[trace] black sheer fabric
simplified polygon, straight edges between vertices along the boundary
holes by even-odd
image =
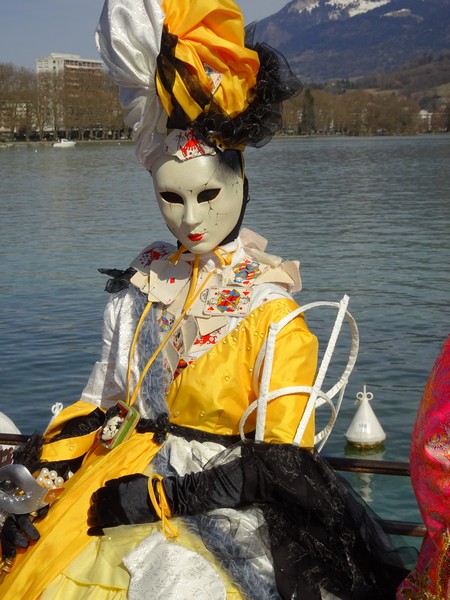
[[[110,293],[114,293],[127,289],[130,285],[130,281],[133,276],[136,272],[136,269],[129,267],[128,269],[124,270],[117,269],[99,268],[98,271],[103,274],[107,275],[111,277],[107,282],[104,290]]]
[[[239,148],[245,146],[260,147],[267,143],[276,132],[280,130],[282,121],[282,102],[300,93],[302,89],[302,83],[293,73],[283,55],[266,44],[261,43],[253,44],[254,26],[246,30],[246,45],[258,53],[260,64],[255,87],[251,90],[247,108],[233,119],[214,101],[214,97],[206,92],[196,76],[189,71],[185,64],[174,56],[178,37],[164,29],[162,37],[161,50],[157,60],[157,68],[161,83],[170,94],[173,108],[167,124],[168,129],[185,129],[191,126],[196,137],[210,145],[222,148]],[[173,93],[174,82],[177,73],[183,80],[192,98],[202,109],[201,114],[192,122],[185,113]]]
[[[397,587],[407,572],[398,553],[370,510],[318,454],[292,447],[272,446],[266,456],[262,455],[265,489],[277,501],[264,504],[262,508],[269,530],[269,535],[278,591],[283,599],[321,600],[320,587],[344,600],[394,600]]]
[[[321,588],[336,595],[343,600],[394,600],[397,586],[407,573],[398,553],[370,510],[356,496],[317,453],[289,445],[246,443],[242,446],[241,458],[181,478],[169,477],[164,480],[164,487],[174,515],[193,515],[219,508],[234,508],[256,505],[262,509],[267,524],[278,592],[282,599],[321,600]]]

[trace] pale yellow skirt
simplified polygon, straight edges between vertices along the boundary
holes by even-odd
[[[130,575],[123,563],[123,558],[134,548],[154,532],[161,532],[161,522],[156,524],[123,526],[107,530],[105,536],[93,539],[92,543],[48,586],[41,596],[39,600],[126,600],[130,579]],[[179,536],[169,541],[199,554],[209,562],[217,571],[225,586],[227,600],[243,600],[243,596],[199,538],[189,531],[180,519],[173,518],[170,523],[179,531]]]

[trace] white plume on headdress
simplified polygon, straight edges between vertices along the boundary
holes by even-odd
[[[155,80],[157,58],[160,52],[161,40],[165,15],[161,5],[161,0],[106,0],[100,18],[95,37],[98,50],[112,79],[119,87],[120,101],[125,110],[124,122],[132,129],[138,160],[148,169],[156,158],[163,150],[166,133],[167,116],[158,97]]]

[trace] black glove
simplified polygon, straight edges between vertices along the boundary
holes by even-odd
[[[9,515],[5,521],[0,533],[0,537],[3,559],[12,558],[16,557],[17,548],[28,548],[30,541],[37,541],[41,535],[33,524],[29,514],[21,515]],[[48,507],[44,507],[38,511],[38,518],[44,517],[48,511]]]
[[[88,514],[88,535],[103,535],[103,528],[112,527],[124,524],[137,524],[154,522],[158,520],[148,493],[148,477],[140,474],[134,474],[107,481],[105,485],[93,494]]]
[[[168,477],[163,479],[163,486],[172,516],[178,516],[195,514],[221,507],[230,507],[239,505],[243,479],[241,459],[208,470],[179,477]],[[138,474],[134,474],[107,481],[105,485],[93,494],[88,514],[89,535],[103,535],[103,528],[112,527],[124,524],[150,523],[159,520],[151,502],[148,490],[148,477]],[[156,485],[154,484],[155,498],[159,501]]]
[[[308,466],[312,460],[308,451],[289,445],[252,444],[243,448],[241,457],[226,464],[221,465],[196,473],[188,474],[182,477],[167,477],[163,479],[163,486],[172,516],[192,515],[220,508],[235,508],[257,502],[262,503],[278,503],[286,506],[293,501],[298,504],[300,495],[302,508],[308,508],[312,480],[308,476]],[[93,495],[88,520],[90,535],[103,535],[102,528],[135,523],[156,522],[158,518],[149,498],[148,487],[148,478],[142,475],[132,475],[109,481]],[[158,500],[157,491],[154,486],[156,499]],[[283,477],[279,478],[282,470]]]

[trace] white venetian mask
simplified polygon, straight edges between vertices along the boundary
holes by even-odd
[[[157,200],[162,214],[168,227],[180,243],[189,251],[195,254],[202,254],[213,250],[227,237],[236,225],[240,217],[243,201],[243,176],[221,160],[219,154],[196,157],[185,161],[165,155],[156,160],[152,169],[152,175]]]

